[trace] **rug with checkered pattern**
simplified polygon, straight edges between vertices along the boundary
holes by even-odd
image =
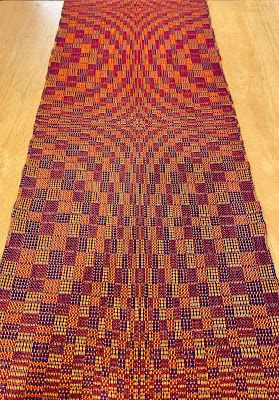
[[[66,0],[50,61],[44,89],[12,218],[10,230],[1,265],[0,284],[0,399],[34,400],[57,399],[143,400],[278,399],[278,322],[278,283],[266,242],[266,231],[260,206],[256,198],[236,116],[223,72],[205,0]]]

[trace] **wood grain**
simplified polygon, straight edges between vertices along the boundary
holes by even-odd
[[[242,1],[214,0],[208,0],[212,23],[222,59],[222,64],[236,110],[248,159],[250,164],[257,197],[261,204],[267,226],[267,234],[268,243],[276,268],[277,276],[279,276],[279,104],[278,100],[279,96],[279,2],[275,0],[246,0]]]
[[[60,18],[63,2],[59,1],[0,1],[0,8],[0,145],[0,234],[0,253],[3,251],[10,223],[12,208],[16,199],[22,171],[27,155],[28,145],[32,135],[33,127],[44,84],[51,50],[54,44],[54,40]]]
[[[267,226],[269,247],[279,276],[279,106],[278,100],[279,94],[279,0],[208,0],[211,17],[222,59],[222,63],[236,109],[248,158],[250,162],[257,196],[262,206]],[[32,135],[32,130],[44,83],[49,58],[58,24],[63,3],[59,1],[0,1],[0,150],[1,154],[0,165],[0,253],[3,250],[9,227],[11,211],[17,195],[21,172],[25,162],[29,142]]]

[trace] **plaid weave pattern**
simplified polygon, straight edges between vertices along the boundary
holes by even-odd
[[[46,82],[13,214],[9,236],[1,264],[0,287],[0,399],[84,399],[118,400],[278,399],[278,284],[266,242],[262,212],[256,199],[235,113],[222,70],[205,0],[66,0],[49,66]]]

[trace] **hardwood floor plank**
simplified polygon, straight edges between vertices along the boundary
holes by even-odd
[[[250,163],[257,196],[262,206],[265,219],[267,225],[268,241],[278,276],[279,276],[279,142],[279,38],[279,2],[275,0],[244,0],[241,4],[237,1],[217,0],[209,0],[208,2],[213,26],[222,59],[222,64],[236,110],[248,159]]]
[[[0,210],[0,252],[2,253],[6,240],[10,222],[13,205],[16,199],[22,171],[27,155],[28,145],[32,135],[33,127],[42,92],[49,59],[58,25],[61,13],[63,2],[59,1],[1,1],[0,6],[0,142]]]

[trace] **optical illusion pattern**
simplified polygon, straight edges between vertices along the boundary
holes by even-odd
[[[259,204],[255,198],[250,172],[231,99],[222,70],[205,0],[122,0],[66,0],[54,48],[16,203],[14,207],[10,231],[1,266],[0,399],[127,399],[131,400],[180,399],[278,399],[278,284],[266,242],[265,226]]]

